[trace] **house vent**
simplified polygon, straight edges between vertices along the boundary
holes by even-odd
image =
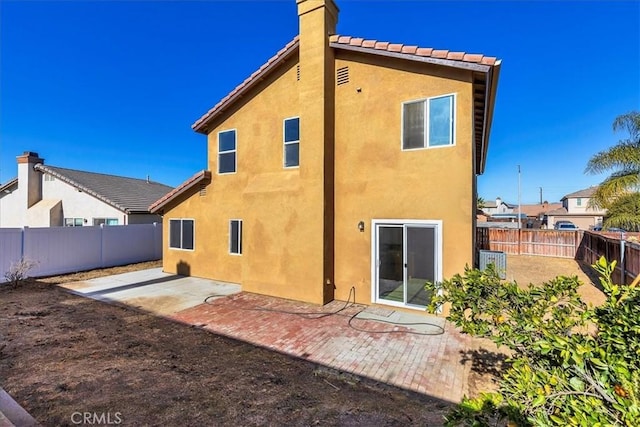
[[[349,83],[349,68],[347,67],[337,68],[337,73],[336,77],[337,85],[341,85],[344,84]]]
[[[300,66],[299,63],[296,67],[296,76],[298,82],[300,79]]]
[[[205,184],[201,184],[200,186],[199,195],[201,196],[205,196],[207,191],[206,189],[206,185]]]

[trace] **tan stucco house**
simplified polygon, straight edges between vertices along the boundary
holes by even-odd
[[[561,200],[562,206],[547,213],[549,227],[553,227],[554,224],[559,221],[571,221],[579,228],[585,230],[593,229],[594,226],[602,225],[603,219],[606,214],[606,209],[602,209],[591,205],[590,201],[597,188],[594,186],[565,195]]]
[[[450,276],[473,264],[476,202],[476,177],[484,171],[500,65],[496,58],[378,41],[334,34],[339,11],[333,0],[298,0],[299,35],[193,124],[194,130],[208,137],[208,170],[202,171],[151,206],[152,211],[164,215],[164,270],[242,284],[245,291],[322,304],[334,299],[347,300],[354,292],[356,302],[422,308],[428,301],[423,282]]]

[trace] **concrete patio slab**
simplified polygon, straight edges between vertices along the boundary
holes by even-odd
[[[166,316],[201,304],[208,298],[210,300],[240,292],[241,288],[239,285],[192,277],[185,277],[162,272],[161,268],[150,269],[93,279],[85,281],[67,283],[60,286],[81,295],[100,300],[117,302],[129,305],[156,314]]]

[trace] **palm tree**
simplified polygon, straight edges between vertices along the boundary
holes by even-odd
[[[593,207],[609,208],[621,196],[630,192],[640,192],[640,112],[633,111],[617,117],[613,123],[613,132],[623,130],[629,133],[629,138],[619,141],[616,145],[598,153],[590,159],[586,168],[586,173],[597,174],[612,171],[611,175],[601,183],[593,195],[590,202]]]
[[[477,208],[479,209],[483,209],[485,206],[486,208],[486,203],[484,199],[482,197],[478,196],[477,197]]]
[[[614,201],[610,206],[605,217],[604,225],[606,228],[611,227],[615,227],[630,231],[640,231],[640,192],[633,192],[621,196]]]

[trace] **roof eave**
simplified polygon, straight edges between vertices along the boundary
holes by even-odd
[[[3,185],[0,186],[0,191],[4,191],[9,188],[17,184],[18,182],[18,178],[16,177],[7,182]]]
[[[99,200],[121,211],[126,214],[130,214],[131,210],[113,201],[89,188],[81,184],[54,170],[49,168],[41,163],[34,165],[34,169],[49,174],[81,191],[86,193]]]
[[[485,169],[490,135],[497,92],[497,88],[501,65],[501,60],[496,60],[495,64],[487,70],[488,78],[487,92],[488,96],[485,105],[485,122],[483,128],[481,163],[477,168],[478,173],[479,175],[483,174]]]
[[[490,65],[454,60],[424,56],[399,52],[392,52],[387,50],[370,48],[343,44],[336,42],[330,42],[329,46],[333,48],[383,56],[388,57],[427,63],[473,71],[486,72],[492,67]]]
[[[211,179],[211,172],[207,170],[202,170],[196,174],[155,202],[149,206],[149,212],[153,214],[161,213],[159,212],[175,199],[189,191],[196,185],[204,181],[209,182]]]
[[[292,56],[297,50],[299,46],[299,40],[297,36],[286,46],[259,69],[255,74],[251,76],[238,86],[228,95],[205,114],[192,124],[192,129],[197,132],[206,135],[208,132],[208,126],[215,118],[232,105],[245,94]]]

